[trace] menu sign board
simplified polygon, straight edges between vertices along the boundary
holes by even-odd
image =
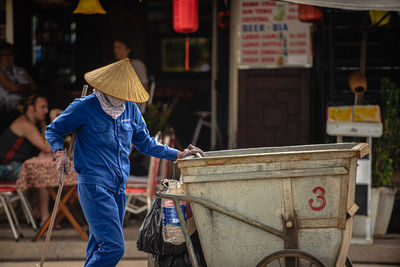
[[[304,23],[298,20],[298,4],[269,0],[239,0],[240,37],[239,44],[240,49],[239,56],[239,68],[243,69],[250,68],[269,68],[292,67],[312,67],[311,44],[311,23]]]

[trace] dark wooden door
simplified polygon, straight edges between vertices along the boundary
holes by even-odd
[[[238,147],[282,146],[287,145],[305,144],[309,143],[309,113],[310,69],[276,69],[272,70],[239,70],[239,97],[238,134],[237,139]]]

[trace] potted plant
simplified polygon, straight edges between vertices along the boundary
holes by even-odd
[[[151,136],[153,136],[158,132],[164,132],[169,125],[169,117],[172,111],[173,106],[171,105],[163,104],[159,102],[160,103],[151,104],[147,105],[147,109],[145,114],[143,116],[144,118]]]
[[[400,169],[400,133],[400,88],[386,77],[381,80],[381,103],[380,105],[382,113],[383,133],[381,138],[377,139],[376,143],[373,147],[373,162],[372,175],[373,187],[379,187],[379,198],[374,235],[382,235],[386,233],[392,212],[396,191],[397,191],[392,181],[393,174]]]

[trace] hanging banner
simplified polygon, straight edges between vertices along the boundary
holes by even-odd
[[[312,67],[311,36],[312,23],[304,23],[298,20],[298,4],[269,0],[239,0],[239,24],[240,28],[239,37],[239,69],[258,68],[304,67]]]

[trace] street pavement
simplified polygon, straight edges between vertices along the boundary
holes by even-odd
[[[18,242],[13,239],[11,231],[7,222],[2,221],[0,224],[0,267],[35,267],[40,261],[44,244],[45,237],[36,242],[31,242],[36,233],[33,229],[22,222],[22,231],[25,237]],[[61,230],[54,230],[51,239],[46,256],[45,267],[72,267],[83,266],[85,257],[85,252],[86,242],[81,240],[77,232],[67,222],[63,222]],[[400,234],[391,234],[375,239],[373,245],[358,245],[352,244],[350,247],[349,257],[353,262],[355,267],[387,267],[400,266]],[[147,266],[147,254],[136,249],[136,242],[141,221],[137,220],[131,220],[128,225],[124,227],[125,245],[125,253],[118,267],[143,267]]]
[[[84,261],[61,261],[57,262],[46,262],[43,267],[81,267],[84,265]],[[119,267],[147,267],[147,261],[145,260],[123,260],[116,266]],[[23,262],[6,262],[0,263],[0,267],[30,267],[28,266],[36,267],[37,262],[27,261]],[[382,267],[399,266],[397,265],[387,265],[365,264],[355,264],[352,266],[357,267]]]
[[[44,267],[81,267],[84,265],[84,261],[61,261],[53,262],[55,261],[51,261],[49,262],[45,262]],[[36,267],[37,261],[25,261],[23,262],[0,262],[0,267]],[[147,260],[123,260],[116,266],[119,267],[147,267]]]

